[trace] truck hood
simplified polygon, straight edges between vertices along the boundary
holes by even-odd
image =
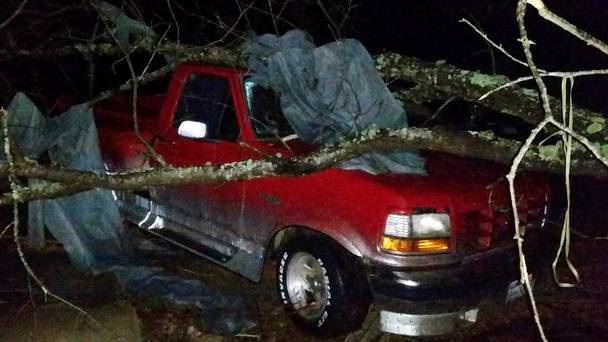
[[[430,208],[439,209],[443,206],[447,206],[461,210],[467,210],[482,203],[494,202],[495,204],[506,205],[508,191],[505,176],[507,172],[506,168],[489,162],[459,158],[443,154],[432,153],[427,155],[427,175],[401,174],[390,174],[372,175],[357,171],[360,177],[364,177],[368,181],[373,182],[401,198],[405,206],[412,208]]]

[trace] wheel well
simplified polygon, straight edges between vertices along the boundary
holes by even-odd
[[[317,238],[322,239],[327,243],[336,248],[336,250],[341,250],[355,257],[358,257],[346,247],[330,236],[313,229],[307,227],[297,226],[290,226],[282,229],[275,233],[268,244],[268,252],[271,259],[275,259],[277,252],[286,244],[290,241],[296,238]]]

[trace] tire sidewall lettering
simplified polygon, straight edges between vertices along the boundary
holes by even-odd
[[[287,291],[288,291],[286,281],[286,275],[288,268],[288,261],[290,257],[290,253],[286,252],[283,252],[280,259],[278,267],[278,289],[283,305],[290,307],[294,306],[293,305]],[[329,309],[331,305],[331,285],[328,273],[322,258],[315,256],[315,258],[319,263],[323,271],[326,290],[327,292],[327,300],[324,311],[322,313],[317,319],[311,322],[319,328],[323,326],[326,323],[329,316]]]

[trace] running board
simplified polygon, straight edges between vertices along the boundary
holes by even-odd
[[[180,247],[190,252],[202,257],[207,257],[219,262],[224,263],[230,259],[230,256],[219,252],[211,248],[181,236],[171,231],[164,229],[151,229],[139,228],[144,231],[154,235],[162,239]]]

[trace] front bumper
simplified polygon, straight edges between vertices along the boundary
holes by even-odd
[[[507,290],[513,281],[519,279],[518,257],[513,247],[511,246],[463,257],[459,263],[443,267],[423,268],[394,268],[377,265],[369,265],[367,272],[370,285],[375,298],[375,304],[380,310],[380,329],[385,332],[414,336],[425,336],[445,334],[461,326],[472,324],[476,321],[480,303],[486,298],[500,298],[504,301],[507,297]]]
[[[512,246],[469,256],[463,257],[459,263],[443,267],[419,268],[394,268],[377,265],[368,266],[368,278],[373,292],[385,296],[410,301],[429,301],[468,297],[472,295],[476,296],[490,292],[494,289],[507,285],[510,280],[517,279],[519,275],[517,255],[513,251]]]

